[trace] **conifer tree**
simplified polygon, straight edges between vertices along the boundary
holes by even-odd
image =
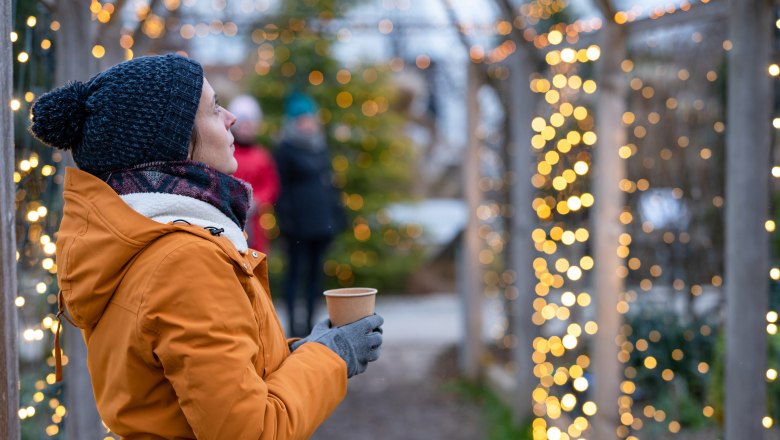
[[[414,150],[403,130],[404,121],[394,106],[393,72],[389,65],[343,65],[334,57],[332,50],[337,41],[333,31],[337,22],[355,2],[297,0],[284,3],[278,15],[270,23],[258,25],[251,35],[256,51],[255,73],[250,80],[250,90],[262,103],[266,115],[262,138],[267,145],[274,145],[283,121],[283,99],[294,90],[313,96],[320,108],[319,116],[326,127],[336,186],[342,190],[343,201],[350,218],[349,230],[339,236],[324,267],[331,286],[364,285],[378,287],[383,290],[400,290],[403,286],[404,276],[416,265],[420,253],[415,241],[422,233],[421,227],[409,226],[401,228],[391,223],[385,206],[410,198],[411,189],[411,161]],[[279,235],[272,217],[268,215],[261,220],[272,239]],[[271,259],[271,272],[282,272],[281,259]]]

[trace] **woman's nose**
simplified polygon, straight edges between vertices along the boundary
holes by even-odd
[[[230,112],[226,110],[225,111],[227,116],[226,121],[228,130],[230,128],[236,123],[237,119],[235,115],[234,115]]]

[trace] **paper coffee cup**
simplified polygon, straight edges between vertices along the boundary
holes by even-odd
[[[374,313],[375,301],[377,290],[372,288],[367,288],[353,287],[328,290],[323,293],[325,296],[330,320],[333,326],[337,327],[345,325],[359,320]]]

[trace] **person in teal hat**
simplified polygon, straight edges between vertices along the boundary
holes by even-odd
[[[277,221],[287,250],[288,264],[283,287],[289,320],[290,335],[305,335],[311,332],[315,307],[322,292],[322,267],[327,250],[336,235],[346,228],[346,217],[341,203],[340,192],[333,184],[330,155],[328,151],[324,129],[318,117],[318,107],[312,98],[300,92],[294,92],[288,96],[285,102],[285,115],[279,144],[274,153],[281,185],[280,194],[276,204]],[[306,304],[306,316],[302,319],[296,313],[296,303],[301,290]]]
[[[290,121],[302,116],[310,116],[316,119],[318,111],[318,107],[311,97],[303,93],[297,91],[290,94],[285,101],[285,115]]]

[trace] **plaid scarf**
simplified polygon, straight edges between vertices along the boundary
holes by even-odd
[[[142,164],[126,169],[109,173],[104,179],[120,196],[138,193],[164,193],[185,196],[206,202],[217,208],[244,231],[252,190],[248,183],[219,171],[203,163],[194,161],[169,161]]]

